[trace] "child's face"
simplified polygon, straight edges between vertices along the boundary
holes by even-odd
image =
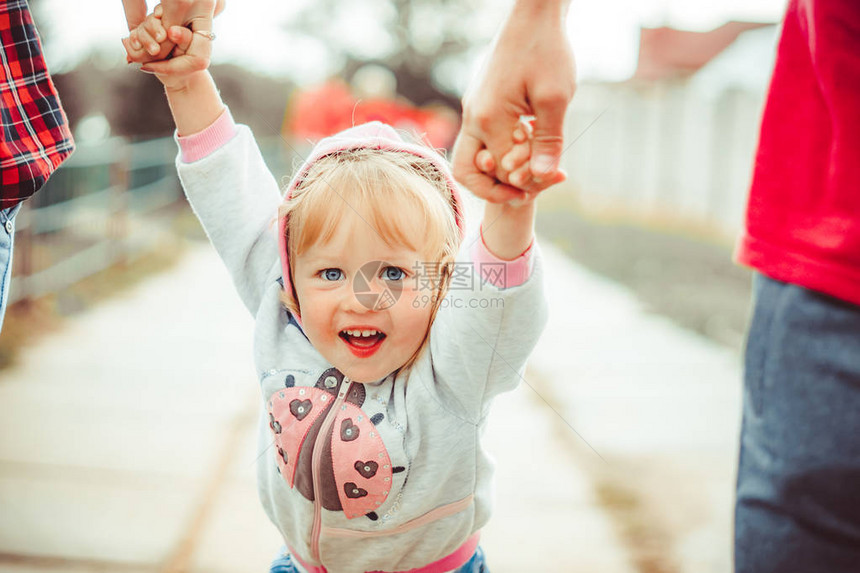
[[[432,292],[415,277],[416,268],[424,268],[425,255],[406,246],[389,245],[376,230],[354,211],[347,210],[329,241],[312,245],[296,259],[293,265],[293,280],[301,313],[302,326],[311,343],[330,363],[350,378],[359,382],[371,382],[383,378],[406,363],[420,346],[429,327],[432,308],[427,299]]]

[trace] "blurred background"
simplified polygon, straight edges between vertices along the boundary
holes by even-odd
[[[577,60],[579,87],[567,116],[564,165],[571,179],[542,196],[537,227],[560,289],[549,292],[555,315],[527,378],[540,428],[562,436],[555,449],[565,453],[546,467],[546,473],[572,472],[585,484],[568,517],[537,537],[568,545],[572,536],[585,539],[575,559],[560,551],[545,571],[730,571],[731,502],[739,407],[739,364],[750,294],[750,274],[731,263],[732,243],[740,230],[762,103],[768,84],[785,0],[609,0],[572,3],[568,24]],[[112,303],[120,318],[130,296],[165,276],[187,276],[205,239],[182,194],[175,173],[172,121],[158,80],[127,65],[119,39],[127,33],[120,0],[30,0],[52,73],[79,148],[18,216],[10,306],[0,341],[0,405],[27,410],[16,397],[43,365],[52,361],[45,343],[69,349],[70,337],[100,339],[81,326]],[[459,127],[460,99],[511,4],[505,1],[395,0],[232,0],[217,21],[212,72],[236,120],[251,126],[277,179],[287,178],[313,141],[352,124],[377,119],[423,134],[437,147],[450,148]],[[29,422],[12,423],[6,415],[0,447],[0,529],[0,571],[151,570],[150,560],[163,570],[241,570],[193,557],[186,549],[191,529],[179,527],[163,545],[129,553],[121,542],[64,545],[27,503],[12,504],[33,460],[21,452],[38,446]],[[503,548],[509,535],[530,546],[510,524],[534,517],[525,503],[502,508],[487,542]],[[100,362],[118,349],[108,341],[63,363],[75,385],[78,360]],[[612,563],[588,560],[591,554],[619,556]],[[176,519],[196,523],[194,509]],[[505,467],[500,463],[501,493],[505,487]],[[607,531],[597,542],[593,530]],[[238,476],[251,475],[245,463]]]

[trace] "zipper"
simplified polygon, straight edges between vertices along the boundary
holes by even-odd
[[[321,529],[321,513],[322,507],[320,485],[320,468],[323,449],[327,444],[326,437],[337,414],[338,409],[343,402],[352,383],[348,378],[344,377],[339,390],[338,395],[322,424],[312,451],[312,475],[314,495],[314,516],[311,543],[312,558],[317,562],[321,563],[319,551],[319,541]]]

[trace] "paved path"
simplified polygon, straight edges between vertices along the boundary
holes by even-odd
[[[189,560],[208,561],[200,550],[220,529],[222,553],[240,557],[262,553],[246,570],[261,570],[279,540],[262,525],[265,519],[255,503],[231,517],[234,523],[223,526],[235,486],[253,481],[253,450],[247,448],[256,408],[251,357],[250,318],[233,299],[228,277],[208,248],[192,251],[179,266],[142,284],[137,289],[66,322],[63,330],[45,338],[21,357],[19,366],[0,377],[0,508],[0,571],[77,571],[168,570]],[[236,572],[235,561],[218,570]]]
[[[588,468],[595,489],[611,507],[613,498],[621,498],[620,508],[611,508],[624,537],[641,553],[634,561],[648,571],[704,573],[725,573],[731,571],[731,525],[740,413],[740,363],[737,354],[646,310],[629,290],[570,263],[561,252],[545,244],[543,249],[548,269],[547,293],[552,311],[550,322],[531,360],[537,387],[571,426],[563,434],[578,446],[580,467]]]
[[[281,541],[260,508],[255,489],[257,386],[251,363],[251,320],[236,299],[228,278],[209,246],[194,248],[176,268],[72,320],[23,354],[18,366],[0,378],[0,573],[125,571],[266,572],[267,565]],[[494,573],[522,571],[537,563],[540,571],[626,573],[633,570],[608,518],[597,503],[587,477],[568,456],[556,455],[565,445],[553,436],[552,420],[526,386],[500,400],[486,437],[498,460],[498,513],[483,539]],[[524,422],[514,433],[501,426],[513,409]]]

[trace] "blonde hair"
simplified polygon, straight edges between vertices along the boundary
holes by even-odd
[[[289,199],[280,208],[279,217],[287,217],[285,234],[291,274],[295,260],[313,244],[329,241],[346,211],[355,210],[389,244],[406,246],[427,256],[429,260],[424,262],[439,265],[433,270],[434,288],[430,321],[431,325],[447,290],[461,238],[456,215],[461,206],[457,206],[446,176],[429,160],[410,152],[368,148],[359,148],[334,152],[315,161],[302,178]],[[294,286],[290,292],[282,292],[282,301],[291,313],[300,314]],[[426,344],[429,328],[421,345],[405,366],[414,362]]]

